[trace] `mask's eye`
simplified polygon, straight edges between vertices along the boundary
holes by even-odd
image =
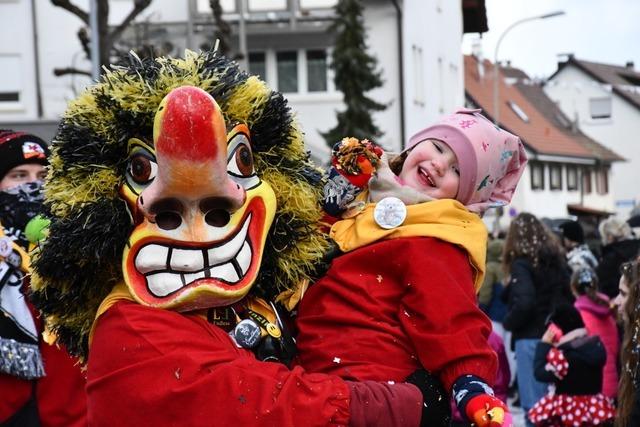
[[[129,157],[126,169],[126,181],[129,188],[136,194],[140,194],[155,178],[157,174],[158,168],[152,148],[137,138],[132,138],[129,143]]]
[[[253,161],[253,156],[248,138],[244,133],[238,133],[231,137],[228,147],[228,158],[227,171],[232,180],[233,180],[246,189],[253,188],[261,182],[255,172]]]
[[[157,173],[157,164],[144,153],[139,153],[133,155],[130,159],[128,171],[132,179],[138,184],[145,185],[154,179]]]
[[[243,144],[240,144],[235,151],[234,162],[230,162],[230,166],[235,166],[236,172],[240,175],[245,177],[250,175],[254,173],[253,166],[253,159],[251,151],[249,147]]]

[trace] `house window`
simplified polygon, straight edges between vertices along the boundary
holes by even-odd
[[[584,168],[582,174],[582,189],[584,194],[590,194],[592,191],[592,187],[591,170]]]
[[[208,0],[197,0],[196,4],[196,8],[198,13],[203,13],[210,14],[211,10],[210,1]],[[236,0],[220,0],[220,4],[222,8],[225,13],[236,12]]]
[[[530,162],[531,178],[531,187],[533,190],[540,189],[544,189],[544,164],[535,162]]]
[[[307,72],[308,92],[327,92],[327,54],[325,50],[311,50],[306,51],[307,67]]]
[[[576,166],[574,165],[567,165],[566,167],[567,181],[567,190],[577,190],[578,186],[578,170]]]
[[[325,8],[330,8],[334,6],[337,2],[337,0],[300,0],[299,4],[301,9]]]
[[[562,190],[562,165],[558,164],[549,164],[550,190]]]
[[[297,51],[285,51],[283,52],[277,52],[276,56],[277,64],[277,74],[278,90],[287,93],[298,92],[298,68]]]
[[[612,101],[611,97],[603,97],[599,98],[589,98],[590,108],[590,114],[592,119],[602,119],[611,118],[612,110]]]
[[[0,103],[12,103],[19,102],[21,97],[22,79],[21,59],[19,55],[0,55],[0,70],[2,70],[2,77],[0,80]]]
[[[509,101],[508,104],[513,111],[523,122],[527,123],[529,122],[529,118],[522,108],[517,104],[515,102]]]
[[[248,57],[249,67],[249,74],[257,76],[264,80],[266,79],[266,56],[264,52],[250,52]]]
[[[264,12],[280,10],[286,10],[287,4],[287,0],[248,0],[248,7],[249,11],[260,12]]]
[[[248,57],[249,74],[258,76],[281,92],[288,93],[325,93],[332,91],[328,64],[329,54],[327,49],[316,49],[274,52],[270,50],[257,52],[250,52]]]
[[[604,168],[596,170],[596,192],[601,195],[608,194],[608,169]]]

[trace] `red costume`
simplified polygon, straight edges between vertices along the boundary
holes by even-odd
[[[491,324],[477,307],[471,268],[466,254],[455,246],[434,238],[416,237],[387,240],[362,247],[335,259],[328,273],[307,291],[301,303],[297,322],[300,330],[298,341],[301,365],[310,371],[334,373],[348,379],[385,380],[402,381],[420,365],[439,375],[448,391],[454,381],[463,374],[473,374],[492,384],[497,372],[496,357],[487,342]]]
[[[236,64],[214,52],[186,53],[184,59],[161,58],[141,60],[132,53],[127,66],[116,67],[71,104],[61,123],[48,182],[47,203],[51,213],[51,229],[36,261],[32,286],[36,300],[59,339],[87,360],[89,420],[92,426],[146,425],[163,426],[304,426],[353,425],[416,426],[423,417],[422,384],[355,383],[324,374],[309,374],[299,367],[289,370],[285,364],[266,360],[286,360],[291,341],[272,301],[294,302],[306,284],[315,277],[330,243],[319,227],[320,175],[305,153],[302,135],[283,97],[254,76],[241,72]]]

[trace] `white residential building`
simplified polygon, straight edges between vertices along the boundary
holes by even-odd
[[[374,100],[388,105],[387,110],[374,114],[374,121],[385,132],[379,142],[390,150],[400,150],[410,135],[442,115],[464,104],[463,61],[460,47],[463,31],[487,31],[483,0],[463,4],[462,0],[363,0],[369,52],[376,57],[384,79],[384,86],[369,93]],[[300,119],[309,149],[318,161],[326,161],[330,150],[319,133],[330,129],[336,122],[335,112],[344,108],[340,92],[336,92],[328,66],[334,37],[326,31],[336,0],[221,0],[226,19],[233,27],[233,45],[238,52],[243,44],[239,29],[243,25],[250,72],[258,73],[273,87],[283,92]],[[46,138],[52,137],[59,118],[66,106],[92,79],[81,75],[54,76],[53,69],[72,68],[90,70],[90,65],[75,33],[84,25],[79,18],[47,1],[25,0],[0,0],[0,40],[13,40],[0,46],[0,127],[12,127],[30,130]],[[211,14],[207,0],[155,0],[137,18],[121,43],[153,43],[173,55],[180,55],[186,48],[197,49],[204,43],[211,44],[212,24]],[[117,25],[132,9],[132,0],[110,0],[110,25]],[[75,4],[88,11],[89,0],[75,0]],[[242,15],[237,12],[244,2],[246,12]]]
[[[618,66],[585,61],[569,56],[566,61],[560,63],[558,69],[549,79],[545,87],[546,94],[554,100],[566,115],[577,124],[584,133],[624,157],[628,161],[615,164],[612,169],[610,186],[612,189],[616,212],[621,218],[626,219],[632,208],[640,202],[640,191],[636,184],[640,178],[638,167],[640,163],[640,72],[634,69],[633,62],[623,66]]]

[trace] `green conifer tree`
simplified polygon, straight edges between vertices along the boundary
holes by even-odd
[[[334,21],[328,30],[331,34],[336,34],[335,45],[330,66],[334,73],[334,80],[336,88],[344,94],[345,110],[337,113],[338,124],[322,135],[330,147],[346,136],[352,136],[358,138],[373,138],[381,136],[383,132],[373,123],[372,112],[386,110],[386,105],[377,102],[366,96],[366,92],[383,85],[382,73],[377,68],[377,59],[367,53],[366,34],[362,12],[361,0],[339,0],[334,8],[336,17]]]

